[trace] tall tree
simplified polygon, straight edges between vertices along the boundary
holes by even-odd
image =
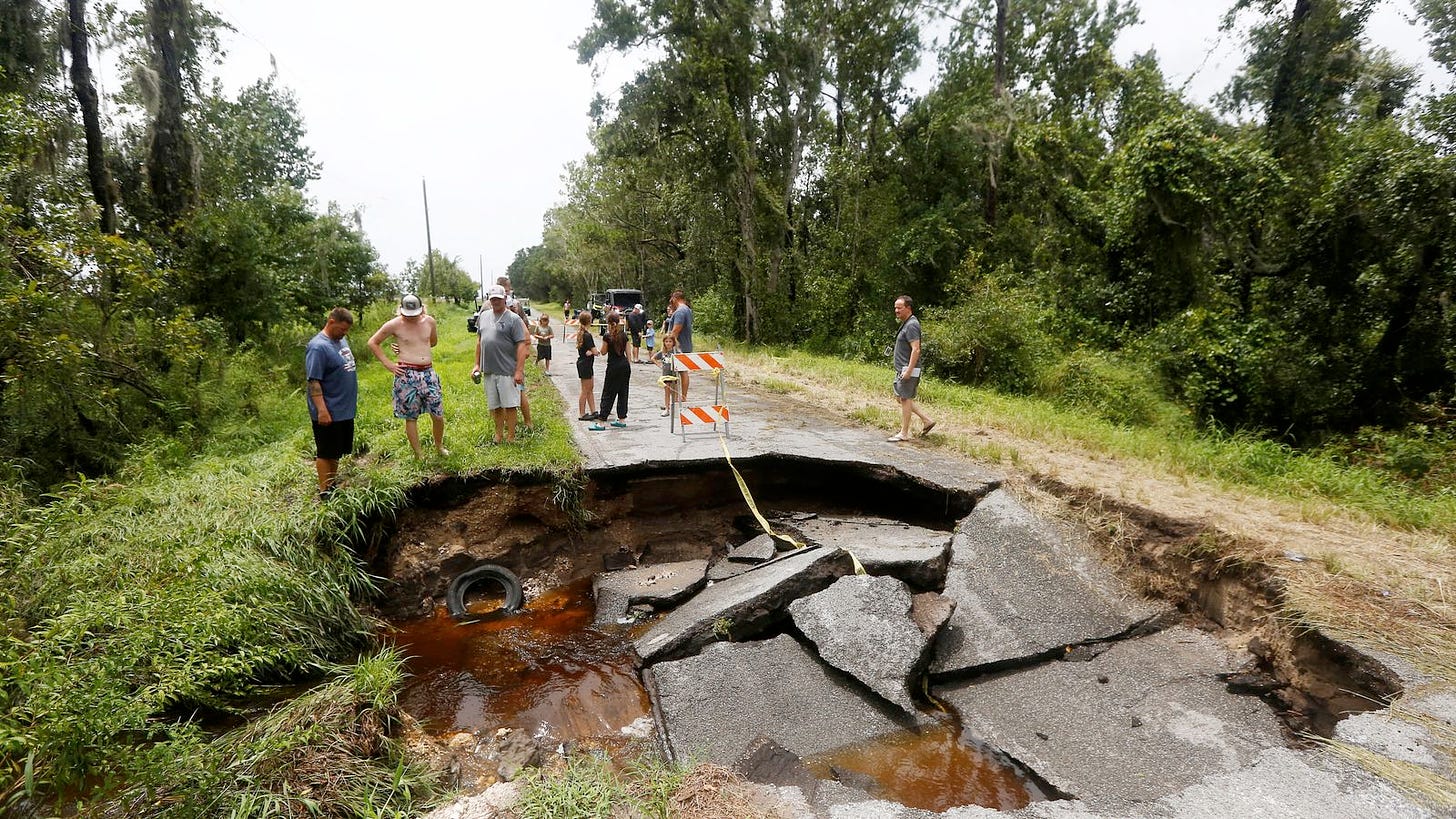
[[[89,62],[89,40],[84,0],[68,0],[69,44],[71,58],[70,75],[72,87],[81,110],[85,135],[87,172],[93,196],[100,211],[99,222],[101,233],[116,234],[116,204],[118,192],[107,163],[99,111],[99,102]]]
[[[147,0],[147,24],[152,53],[152,65],[156,108],[148,147],[147,176],[154,204],[163,220],[163,227],[171,230],[197,201],[196,181],[194,175],[195,148],[186,126],[187,88],[190,77],[184,77],[184,69],[195,62],[195,23],[187,0]]]
[[[1323,135],[1329,131],[1361,73],[1361,35],[1376,0],[1297,0],[1285,15],[1281,0],[1238,0],[1225,18],[1224,28],[1232,28],[1239,13],[1252,10],[1258,17],[1247,33],[1250,49],[1244,66],[1231,82],[1223,97],[1226,107],[1237,110],[1260,110],[1264,115],[1266,136],[1275,154],[1287,162],[1318,161],[1322,153]]]

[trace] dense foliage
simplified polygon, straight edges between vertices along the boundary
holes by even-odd
[[[223,377],[228,354],[266,338],[272,328],[317,317],[337,303],[361,308],[391,288],[355,219],[335,211],[316,213],[303,188],[317,173],[294,99],[270,77],[231,95],[206,81],[204,68],[215,52],[218,21],[199,5],[159,0],[132,14],[70,2],[71,13],[29,0],[6,4],[0,16],[0,308],[0,464],[39,490],[75,474],[101,474],[115,467],[126,447],[154,432],[182,436],[203,431],[217,416],[205,386]],[[109,31],[108,46],[131,70],[131,80],[109,98],[99,99],[89,72],[101,30]]]
[[[544,242],[516,259],[517,286],[553,299],[607,286],[639,286],[655,305],[680,286],[699,302],[698,321],[732,336],[873,358],[892,331],[889,303],[902,292],[929,308],[933,366],[944,378],[1056,395],[1071,371],[1120,378],[1146,373],[1140,387],[1179,398],[1203,423],[1287,433],[1303,441],[1330,431],[1442,415],[1456,387],[1456,327],[1451,314],[1456,86],[1419,98],[1415,71],[1364,40],[1364,27],[1376,0],[1236,0],[1225,27],[1244,38],[1247,62],[1211,111],[1167,86],[1153,52],[1119,65],[1111,50],[1137,10],[1120,0],[972,0],[957,3],[598,0],[595,25],[577,43],[583,61],[614,51],[639,53],[647,64],[614,101],[598,100],[593,152],[571,168],[566,201],[550,214]],[[1418,2],[1433,55],[1445,69],[1456,68],[1450,3]],[[930,25],[949,30],[934,49],[940,70],[932,88],[916,97],[904,87]]]

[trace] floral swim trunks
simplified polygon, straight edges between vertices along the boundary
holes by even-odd
[[[438,376],[431,366],[422,369],[406,367],[395,378],[393,386],[394,414],[396,418],[411,420],[416,419],[423,414],[443,416],[441,385]]]

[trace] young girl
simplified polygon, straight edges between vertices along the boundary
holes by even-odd
[[[675,350],[675,338],[671,335],[664,335],[663,340],[662,351],[652,356],[652,360],[660,362],[662,375],[659,380],[663,387],[662,417],[666,417],[670,414],[673,403],[678,377],[672,366],[672,356]]]
[[[578,316],[577,348],[578,356],[576,366],[580,384],[579,405],[580,421],[596,420],[598,415],[595,399],[593,370],[595,357],[598,353],[594,339],[589,331],[591,316],[589,311],[583,310]]]
[[[555,331],[551,328],[549,316],[543,312],[537,325],[532,328],[532,334],[537,342],[537,352],[536,361],[549,377],[552,357],[552,343]]]
[[[628,401],[631,372],[631,366],[626,354],[628,339],[622,325],[622,316],[613,312],[607,318],[608,330],[603,342],[607,352],[607,363],[598,422],[607,420],[615,401],[617,419],[610,422],[613,427],[625,427],[628,413]],[[600,422],[591,426],[591,430],[604,430]]]

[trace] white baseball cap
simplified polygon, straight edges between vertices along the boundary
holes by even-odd
[[[506,299],[506,294],[504,288],[499,285],[492,285],[486,289],[486,299]]]

